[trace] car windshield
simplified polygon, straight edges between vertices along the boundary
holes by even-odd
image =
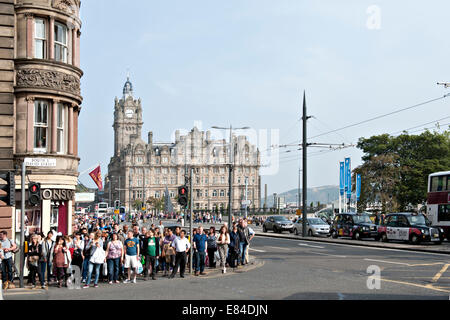
[[[415,216],[416,215],[412,215],[407,217],[408,220],[411,225],[427,225],[426,222],[425,217],[423,215],[419,215]]]
[[[308,222],[312,225],[326,225],[326,224],[322,219],[316,218],[312,218],[314,219],[308,219]]]
[[[286,217],[282,216],[278,216],[274,217],[274,220],[277,221],[282,222],[282,221],[286,222],[290,222]]]
[[[354,223],[372,223],[372,221],[371,221],[369,216],[367,215],[354,215],[353,217]]]

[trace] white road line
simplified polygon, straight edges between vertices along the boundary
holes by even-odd
[[[314,252],[313,251],[309,252],[309,253],[321,255],[336,257],[341,258],[346,258],[347,256],[338,255],[328,254],[320,252]]]
[[[261,250],[252,248],[249,248],[249,250],[257,252],[263,253],[267,252],[265,250]]]
[[[278,247],[270,246],[266,246],[264,247],[271,248],[279,250],[283,250],[290,251],[290,249],[288,248]]]
[[[320,246],[316,246],[305,244],[300,243],[297,245],[302,246],[316,248],[324,249],[325,247]]]

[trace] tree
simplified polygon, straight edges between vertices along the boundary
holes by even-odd
[[[419,204],[425,204],[427,196],[427,189],[428,175],[434,172],[448,170],[450,166],[450,132],[439,133],[427,131],[419,135],[410,135],[405,132],[401,136],[394,137],[384,134],[366,139],[361,137],[357,145],[364,153],[362,158],[365,163],[353,172],[360,173],[362,177],[360,208],[366,204],[378,202],[382,204],[384,210],[406,210]]]

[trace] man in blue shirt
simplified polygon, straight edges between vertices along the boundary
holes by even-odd
[[[134,276],[133,283],[136,283],[136,278],[138,266],[138,258],[140,254],[139,245],[139,239],[135,238],[132,231],[128,231],[128,238],[124,241],[125,251],[123,254],[122,258],[125,262],[124,267],[128,269],[128,279],[123,282],[126,283],[131,283],[131,274],[132,268],[134,272]]]
[[[197,234],[193,237],[194,253],[195,253],[197,262],[195,276],[199,276],[199,271],[201,275],[207,275],[204,271],[205,267],[205,261],[207,249],[207,238],[206,234],[204,234],[202,226],[199,226]]]

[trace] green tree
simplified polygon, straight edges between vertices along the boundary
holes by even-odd
[[[396,137],[385,134],[366,139],[361,137],[357,146],[364,152],[363,159],[363,165],[355,169],[354,173],[361,173],[362,177],[360,208],[369,203],[381,202],[384,210],[406,210],[411,206],[419,204],[425,204],[427,195],[427,189],[428,175],[434,172],[448,170],[450,166],[450,132],[439,133],[427,131],[419,135],[410,135],[406,133]]]

